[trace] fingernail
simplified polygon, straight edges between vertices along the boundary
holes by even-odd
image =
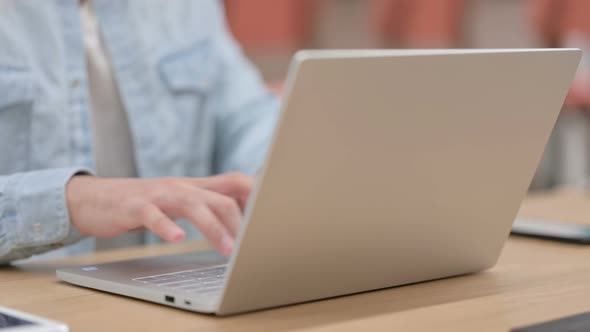
[[[183,233],[185,232],[178,232],[178,233],[173,235],[172,238],[172,242],[179,242],[183,240],[185,234]]]
[[[221,250],[223,255],[227,256],[231,255],[232,252],[234,247],[234,241],[232,237],[228,235],[226,235],[222,238],[221,245]]]

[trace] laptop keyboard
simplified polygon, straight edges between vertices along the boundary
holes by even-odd
[[[203,294],[221,292],[227,266],[225,264],[213,267],[169,273],[142,277],[133,279],[135,281],[141,282],[179,291],[184,291],[190,293],[196,293]]]

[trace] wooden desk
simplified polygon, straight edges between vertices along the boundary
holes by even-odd
[[[305,304],[225,318],[219,318],[187,312],[150,303],[68,285],[58,282],[54,274],[55,268],[73,264],[85,264],[191,250],[203,248],[205,244],[195,244],[128,249],[78,257],[52,263],[39,263],[0,270],[0,304],[66,322],[73,331],[330,331],[508,331],[510,328],[582,312],[590,310],[590,247],[521,238],[510,238],[497,266],[491,270],[483,273]],[[565,195],[533,197],[523,205],[522,213],[529,216],[541,213],[558,213],[557,209],[564,208],[566,216],[584,219],[587,211],[590,217],[590,199],[587,204],[579,194],[569,192]],[[578,210],[578,215],[572,209],[572,201]]]

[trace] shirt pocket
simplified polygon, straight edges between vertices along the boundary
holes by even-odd
[[[166,137],[167,129],[171,129],[168,133],[183,154],[184,163],[187,168],[200,174],[209,172],[209,162],[212,157],[213,149],[212,143],[215,135],[215,104],[213,96],[220,93],[221,79],[221,62],[211,42],[205,38],[187,47],[177,49],[168,53],[159,59],[157,66],[158,73],[169,102],[165,107],[169,108],[164,112],[170,118],[168,123],[175,123],[168,127],[161,125],[158,129],[162,133],[162,137]]]
[[[214,88],[218,81],[220,65],[219,61],[215,55],[210,41],[208,39],[199,41],[188,47],[168,53],[159,60],[158,65],[159,74],[165,86],[175,95],[190,94],[205,96]]]
[[[0,64],[0,175],[9,174],[28,170],[29,163],[30,141],[32,115],[35,95],[34,90],[34,83],[31,72],[25,67],[6,66]]]

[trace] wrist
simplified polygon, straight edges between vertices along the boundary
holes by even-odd
[[[81,235],[89,235],[81,223],[82,218],[81,217],[86,200],[85,195],[86,187],[88,186],[88,182],[93,176],[86,174],[75,174],[66,184],[66,202],[70,220],[70,224],[76,228]]]

